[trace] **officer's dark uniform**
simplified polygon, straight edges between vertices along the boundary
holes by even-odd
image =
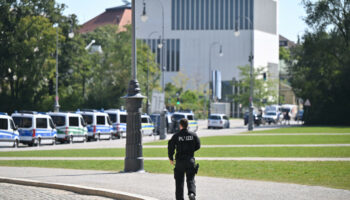
[[[198,137],[195,133],[191,132],[190,133],[187,129],[183,129],[178,132],[169,140],[168,145],[168,156],[170,160],[174,160],[173,157],[176,148],[176,153],[175,158],[176,162],[174,171],[174,175],[176,183],[176,200],[184,200],[183,194],[184,184],[184,175],[186,172],[186,177],[188,192],[189,196],[191,192],[196,196],[196,189],[194,177],[195,177],[195,165],[194,152],[200,149],[200,141]]]

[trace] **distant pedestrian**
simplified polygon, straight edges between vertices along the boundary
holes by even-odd
[[[168,156],[171,164],[174,165],[174,160],[173,156],[176,149],[174,175],[176,186],[176,200],[184,200],[184,176],[186,173],[186,179],[188,191],[188,195],[190,200],[195,200],[196,192],[196,187],[194,178],[198,170],[199,165],[195,163],[194,152],[200,149],[200,141],[198,137],[195,133],[188,131],[188,119],[181,119],[179,123],[180,131],[174,134],[172,138],[168,141]]]
[[[284,119],[286,125],[288,123],[289,126],[290,124],[290,116],[289,111],[285,111],[287,112],[284,112]]]

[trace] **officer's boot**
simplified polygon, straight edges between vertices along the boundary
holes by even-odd
[[[192,193],[190,193],[189,196],[189,200],[195,200],[196,199],[194,194]]]

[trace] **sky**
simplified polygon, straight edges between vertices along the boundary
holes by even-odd
[[[306,14],[302,4],[301,5],[301,0],[279,0],[279,13],[278,21],[279,33],[288,39],[296,42],[298,35],[302,35],[305,30],[307,29],[307,25],[304,23],[303,18]],[[57,3],[62,3],[68,6],[64,12],[65,16],[66,15],[75,13],[78,17],[79,23],[81,24],[104,12],[106,8],[114,7],[118,6],[123,5],[122,0],[56,0]]]

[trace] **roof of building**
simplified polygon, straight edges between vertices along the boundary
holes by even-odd
[[[289,48],[294,46],[296,45],[295,42],[292,41],[288,39],[281,35],[279,35],[279,46],[281,47],[285,47]]]
[[[90,20],[83,24],[79,31],[81,33],[85,33],[90,32],[94,30],[99,27],[106,25],[117,25],[120,27],[120,31],[121,31],[125,30],[122,28],[126,25],[131,23],[131,7],[128,5],[124,5],[122,6],[107,8],[104,12]]]

